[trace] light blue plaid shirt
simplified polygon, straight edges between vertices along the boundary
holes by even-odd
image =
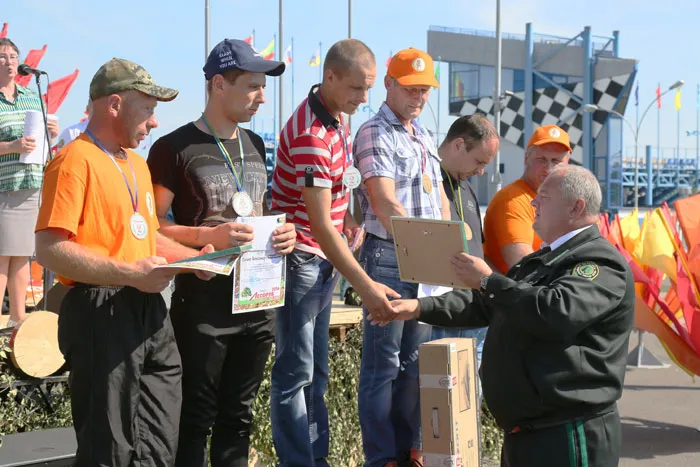
[[[372,177],[387,177],[395,180],[395,195],[410,217],[433,219],[442,219],[440,193],[439,188],[443,180],[440,169],[440,161],[435,144],[429,131],[416,120],[411,121],[415,131],[415,136],[406,129],[387,105],[383,103],[378,113],[365,122],[359,129],[353,144],[354,163],[362,175],[363,182]],[[366,186],[363,183],[357,192],[367,232],[384,239],[391,239],[392,235],[386,230],[371,207]],[[426,193],[423,189],[422,180],[423,173],[428,173],[432,182],[432,193]],[[425,169],[420,170],[426,158]]]

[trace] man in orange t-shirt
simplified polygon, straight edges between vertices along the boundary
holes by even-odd
[[[572,150],[568,134],[556,125],[541,126],[534,132],[527,145],[525,156],[525,169],[522,177],[496,193],[487,208],[484,221],[484,255],[499,272],[505,273],[522,259],[540,248],[542,241],[534,231],[532,227],[535,217],[535,209],[531,204],[540,186],[552,168],[561,163],[567,164]]]
[[[181,399],[181,364],[168,311],[160,293],[179,270],[156,267],[169,261],[196,256],[198,252],[159,235],[150,174],[145,160],[132,151],[157,125],[154,109],[158,101],[169,101],[177,97],[177,91],[155,85],[149,74],[138,64],[113,58],[98,70],[89,87],[94,112],[85,132],[63,148],[46,168],[42,202],[36,228],[36,253],[40,263],[57,274],[62,283],[73,286],[61,303],[58,333],[59,345],[70,370],[71,402],[78,447],[75,464],[82,466],[95,465],[128,466],[133,465],[170,466],[174,463]],[[198,274],[204,279],[212,278],[209,274]],[[213,251],[209,244],[201,252]]]

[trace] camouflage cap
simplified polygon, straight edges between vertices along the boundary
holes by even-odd
[[[130,61],[118,58],[113,58],[98,69],[91,82],[89,91],[91,100],[129,90],[136,90],[142,92],[159,100],[167,102],[173,100],[178,94],[178,90],[168,88],[156,85],[150,75],[142,66]]]

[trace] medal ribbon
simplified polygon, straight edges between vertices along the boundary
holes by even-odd
[[[454,199],[455,204],[458,208],[458,213],[462,222],[466,222],[464,220],[463,206],[461,194],[461,184],[457,183],[458,188],[456,193],[453,185],[452,178],[447,172],[445,172],[447,176],[453,196],[453,201]],[[458,202],[456,201],[457,197],[459,200]]]
[[[110,159],[121,174],[128,190],[134,211],[134,213],[138,213],[138,188],[136,175],[132,164],[127,155],[126,159],[132,171],[134,191],[133,192],[123,171],[111,153],[100,143],[89,129],[85,129],[86,132],[97,146],[110,157]]]
[[[202,119],[214,138],[230,169],[234,176],[238,192],[244,192],[242,184],[245,169],[244,162],[245,155],[243,149],[240,127],[238,129],[238,142],[241,161],[241,173],[239,177],[229,153],[202,113]]]

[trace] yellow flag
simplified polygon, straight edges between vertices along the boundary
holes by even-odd
[[[639,260],[641,264],[655,268],[659,270],[668,276],[675,282],[676,278],[676,262],[674,256],[675,249],[673,240],[664,222],[663,215],[659,207],[650,212],[642,227],[640,238],[636,245],[634,252],[634,256]]]
[[[675,108],[676,110],[680,110],[681,108],[681,89],[683,89],[679,87],[676,91],[675,98]]]
[[[640,238],[641,232],[639,224],[638,210],[636,207],[630,214],[619,221],[621,234],[622,234],[622,246],[633,255]]]

